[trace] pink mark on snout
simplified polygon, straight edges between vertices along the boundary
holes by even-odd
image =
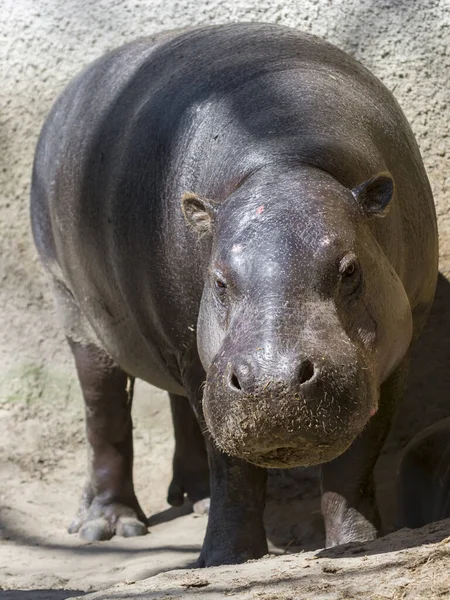
[[[376,413],[378,409],[378,407],[373,407],[370,412],[370,417],[373,417]]]
[[[264,205],[259,206],[256,210],[256,214],[260,215],[264,210],[265,209]]]

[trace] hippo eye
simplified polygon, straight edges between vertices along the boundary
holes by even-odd
[[[344,277],[348,277],[352,276],[355,272],[356,268],[356,266],[354,262],[351,262],[345,269],[342,274]]]
[[[352,253],[350,253],[341,260],[339,267],[339,271],[342,291],[346,294],[352,295],[362,288],[362,278],[361,271],[357,257]]]
[[[339,272],[342,278],[349,278],[356,274],[358,263],[356,256],[353,254],[349,254],[342,259],[339,268]]]
[[[227,284],[225,280],[224,279],[220,277],[216,277],[215,282],[215,286],[219,294],[224,294],[227,288]]]

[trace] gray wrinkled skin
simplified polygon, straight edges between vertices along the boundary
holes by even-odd
[[[234,563],[261,556],[267,551],[263,520],[266,468],[321,463],[322,505],[328,545],[373,538],[380,530],[371,474],[389,427],[392,413],[405,388],[410,345],[422,330],[432,302],[437,276],[437,228],[431,192],[414,137],[397,103],[381,83],[353,59],[319,39],[285,27],[265,24],[239,24],[202,28],[131,43],[100,58],[74,80],[56,102],[42,130],[34,165],[31,209],[33,233],[42,261],[52,280],[59,312],[74,355],[87,409],[87,435],[90,451],[89,475],[75,529],[89,539],[103,539],[122,532],[115,524],[126,518],[128,535],[140,535],[146,520],[134,494],[130,382],[138,377],[169,392],[175,427],[174,477],[169,490],[169,502],[181,504],[185,493],[196,503],[208,495],[206,449],[211,478],[209,523],[199,565]]]

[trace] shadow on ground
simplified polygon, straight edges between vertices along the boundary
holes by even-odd
[[[30,590],[22,590],[0,591],[0,600],[67,600],[71,598],[83,596],[85,592],[78,590],[61,590],[39,589],[32,589]]]

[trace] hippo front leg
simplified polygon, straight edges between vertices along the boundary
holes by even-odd
[[[380,519],[375,497],[375,489],[373,477],[373,471],[384,442],[389,431],[392,417],[396,405],[401,399],[405,391],[409,361],[406,357],[381,387],[379,409],[369,422],[364,430],[347,451],[334,460],[322,466],[321,473],[322,501],[322,511],[325,523],[327,547],[358,541],[362,542],[374,539],[380,534]]]
[[[103,350],[92,344],[81,344],[68,339],[73,353],[86,407],[86,433],[89,446],[89,471],[79,510],[69,529],[70,533],[78,532],[85,539],[91,541],[109,539],[115,534],[127,537],[141,535],[147,533],[147,520],[136,498],[132,479],[133,451],[131,409],[133,390],[133,380],[122,371]]]
[[[259,468],[239,459],[222,454],[209,439],[207,444],[211,478],[211,500],[208,524],[204,542],[198,565],[203,567],[226,564],[234,564],[261,557],[268,551],[263,521],[267,474],[265,469]]]

